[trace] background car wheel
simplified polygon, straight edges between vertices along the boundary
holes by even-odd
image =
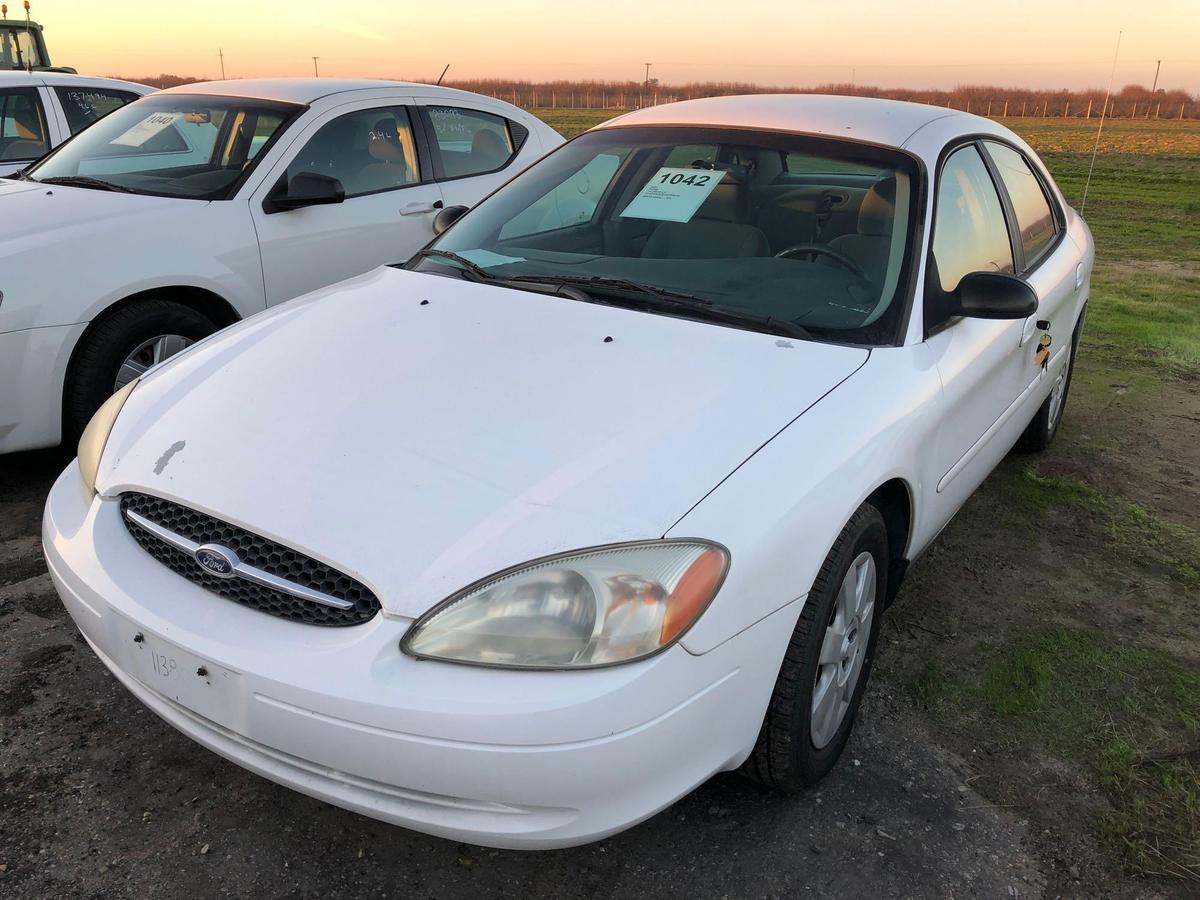
[[[194,309],[172,301],[147,299],[128,304],[103,317],[90,329],[76,353],[69,372],[64,397],[64,443],[74,443],[96,410],[110,395],[154,364],[163,360],[217,330],[216,324]]]
[[[1061,422],[1066,405],[1075,364],[1075,358],[1082,327],[1082,318],[1074,331],[1066,363],[1056,376],[1054,384],[1049,395],[1017,442],[1017,449],[1027,452],[1039,452],[1046,449],[1053,440]]]
[[[845,746],[869,675],[876,645],[888,578],[888,548],[886,527],[878,509],[866,503],[856,511],[837,538],[816,579],[790,641],[755,748],[740,770],[755,781],[790,793],[817,782],[833,767]]]

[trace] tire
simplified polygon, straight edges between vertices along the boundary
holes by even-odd
[[[85,335],[74,355],[64,389],[63,426],[64,443],[75,442],[97,409],[115,390],[118,373],[127,359],[137,348],[159,336],[178,335],[193,343],[216,331],[218,327],[212,320],[188,306],[167,300],[146,299],[127,304],[97,320]]]
[[[1059,373],[1050,394],[1039,408],[1023,433],[1018,439],[1016,447],[1019,451],[1031,453],[1043,451],[1048,448],[1056,435],[1064,414],[1075,367],[1076,354],[1082,327],[1082,318],[1073,333],[1065,371]],[[1057,393],[1061,381],[1061,396]]]
[[[791,794],[815,784],[833,768],[846,744],[870,673],[886,596],[889,557],[886,528],[881,513],[871,504],[862,504],[842,530],[819,572],[793,632],[755,747],[741,768],[743,774],[762,784]],[[863,573],[864,557],[869,557],[874,573],[874,590],[864,589],[863,600],[871,599],[870,621],[849,642],[861,664],[853,685],[847,688],[827,679],[840,677],[842,663],[820,663],[828,627],[835,625],[839,610],[838,596],[853,567],[857,576]],[[849,700],[835,728],[814,718],[814,701],[822,681]]]

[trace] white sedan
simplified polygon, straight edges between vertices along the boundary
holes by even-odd
[[[62,600],[99,658],[150,709],[201,744],[266,777],[351,810],[451,839],[504,847],[559,847],[599,839],[652,815],[718,772],[737,769],[785,792],[809,786],[830,770],[844,747],[871,669],[882,613],[910,566],[1013,444],[1042,449],[1061,423],[1094,260],[1090,233],[1026,143],[993,121],[925,106],[856,98],[759,96],[695,101],[638,111],[592,130],[549,155],[459,220],[403,268],[386,268],[315,293],[228,330],[124,388],[100,409],[50,495],[43,524],[46,559]]]
[[[53,445],[64,437],[73,441],[105,398],[156,363],[218,329],[282,301],[387,263],[404,260],[434,237],[433,220],[443,206],[472,205],[563,140],[540,120],[514,106],[475,94],[416,83],[297,79],[193,84],[153,94],[116,110],[13,180],[0,183],[0,453]]]
[[[150,86],[121,80],[47,71],[2,71],[0,75],[0,176],[12,175],[103,116],[155,90]]]

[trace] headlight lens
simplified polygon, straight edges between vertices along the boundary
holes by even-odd
[[[78,463],[83,482],[89,493],[95,493],[95,481],[104,448],[114,423],[124,404],[138,383],[136,378],[107,399],[96,412],[84,430],[78,445]]]
[[[537,561],[500,574],[468,588],[434,608],[410,628],[400,646],[412,656],[498,667],[527,668],[584,668],[626,662],[648,656],[672,643],[689,628],[717,594],[728,567],[729,555],[723,547],[703,540],[653,541],[599,548]]]

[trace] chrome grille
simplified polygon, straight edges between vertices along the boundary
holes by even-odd
[[[132,491],[121,496],[120,509],[127,529],[141,547],[174,572],[220,596],[271,615],[308,624],[331,626],[357,625],[374,617],[380,610],[379,600],[360,582],[293,549],[177,503]],[[217,575],[201,566],[193,550],[211,544],[232,552],[240,565],[229,574]]]

